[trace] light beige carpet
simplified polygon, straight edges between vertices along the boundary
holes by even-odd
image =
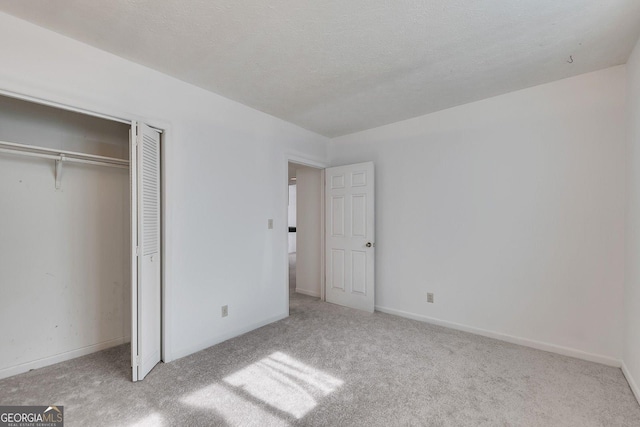
[[[64,404],[67,426],[115,426],[138,425],[163,426],[277,426],[296,425],[319,426],[407,426],[412,425],[459,426],[640,426],[640,409],[619,369],[544,352],[380,313],[368,314],[320,302],[313,298],[292,294],[290,317],[169,364],[160,364],[140,383],[129,382],[128,345],[119,347],[0,381],[0,404]]]

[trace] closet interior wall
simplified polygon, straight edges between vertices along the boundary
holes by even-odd
[[[3,349],[0,353],[0,378],[86,354],[129,341],[131,325],[129,239],[129,171],[125,169],[74,163],[64,163],[60,189],[55,189],[55,160],[0,153],[0,339]],[[0,96],[0,141],[17,143],[124,159],[128,159],[129,126],[119,123]]]

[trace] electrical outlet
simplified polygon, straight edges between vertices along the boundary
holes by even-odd
[[[268,229],[273,229],[273,219],[268,219]]]
[[[427,293],[427,302],[430,303],[434,303],[434,294],[432,293]]]
[[[228,315],[228,305],[223,305],[221,309],[221,313],[222,317],[227,317]]]

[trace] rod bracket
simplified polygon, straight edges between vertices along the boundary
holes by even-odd
[[[60,189],[61,185],[62,167],[62,165],[65,159],[65,155],[61,154],[59,159],[56,160],[55,177],[55,187],[56,189]]]

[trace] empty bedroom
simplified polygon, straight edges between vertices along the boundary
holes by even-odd
[[[0,426],[353,426],[640,426],[640,3],[636,0],[499,1],[441,0],[299,1],[151,1],[0,0]]]

